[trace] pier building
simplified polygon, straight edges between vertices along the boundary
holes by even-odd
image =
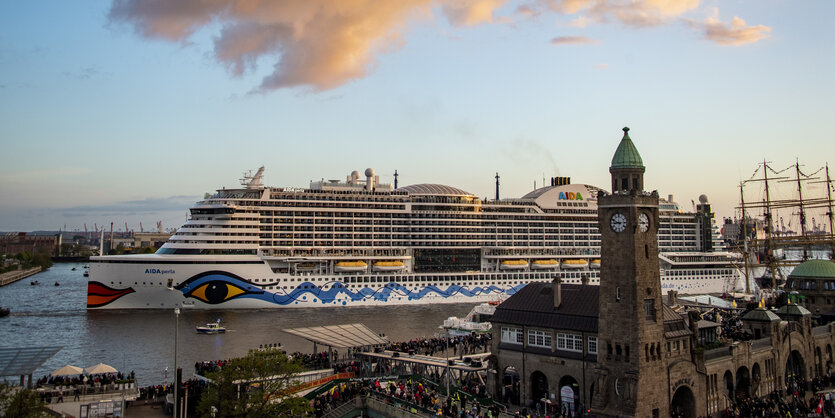
[[[832,366],[835,324],[814,327],[810,311],[792,304],[775,312],[759,307],[741,315],[740,337],[714,341],[709,332],[718,324],[705,320],[697,309],[687,311],[672,298],[665,304],[662,298],[658,256],[659,199],[657,193],[644,191],[643,175],[646,168],[626,129],[611,163],[612,193],[598,195],[598,226],[601,233],[601,260],[600,285],[563,284],[558,277],[550,283],[531,283],[497,307],[492,319],[493,329],[490,388],[495,397],[523,405],[543,404],[561,411],[590,412],[598,416],[666,417],[674,413],[686,417],[717,416],[737,400],[761,396],[786,388],[787,383],[821,376]]]

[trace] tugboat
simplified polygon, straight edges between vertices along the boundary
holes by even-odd
[[[214,323],[208,323],[204,326],[196,326],[196,330],[198,334],[217,334],[226,332],[226,328],[220,325],[220,318]]]

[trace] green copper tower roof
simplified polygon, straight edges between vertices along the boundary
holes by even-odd
[[[794,277],[823,278],[835,278],[835,263],[827,260],[809,260],[800,264],[791,272],[789,276]]]
[[[610,168],[645,168],[643,164],[642,159],[637,149],[628,135],[629,127],[623,127],[624,135],[612,159],[611,166]]]

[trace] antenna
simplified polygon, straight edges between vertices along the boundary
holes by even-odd
[[[263,187],[262,180],[264,170],[264,166],[261,166],[253,176],[251,170],[243,174],[243,178],[239,180],[243,186],[248,189],[255,189]]]
[[[499,181],[500,177],[498,173],[497,172],[495,176],[496,182],[496,188],[495,199],[498,201],[500,197],[499,192],[499,187],[500,183]]]

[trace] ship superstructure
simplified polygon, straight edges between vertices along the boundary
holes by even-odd
[[[189,220],[154,254],[94,257],[91,263],[88,294],[88,308],[166,308],[187,305],[204,308],[263,308],[490,301],[512,294],[529,282],[560,280],[565,283],[599,284],[600,234],[597,225],[597,187],[571,183],[569,178],[553,178],[550,184],[516,199],[484,200],[463,190],[440,184],[416,184],[398,188],[380,182],[373,169],[352,173],[344,180],[312,181],[309,188],[266,187],[262,184],[263,166],[253,175],[244,175],[240,188],[222,189],[191,207]],[[671,199],[662,199],[659,238],[662,287],[685,293],[731,292],[740,276],[726,252],[709,252],[702,231],[716,229],[696,213],[686,213]]]

